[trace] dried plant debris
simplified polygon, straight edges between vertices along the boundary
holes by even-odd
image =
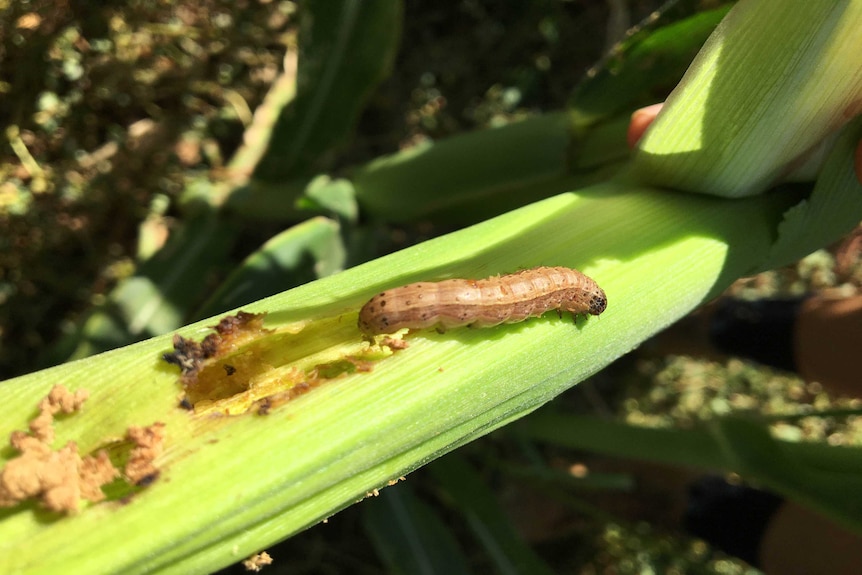
[[[266,552],[261,552],[250,557],[242,562],[244,567],[247,571],[258,572],[264,567],[273,563],[272,557]]]
[[[40,414],[28,425],[33,436],[45,444],[51,444],[54,440],[54,429],[53,424],[54,416],[60,412],[68,414],[78,411],[89,397],[89,392],[81,388],[73,393],[69,391],[62,385],[56,385],[45,398],[41,400],[38,407]]]
[[[223,317],[214,328],[216,332],[208,335],[199,343],[193,340],[184,338],[178,334],[174,336],[173,341],[174,352],[163,354],[164,361],[179,366],[184,378],[193,378],[206,361],[219,356],[263,334],[271,333],[271,330],[264,329],[262,325],[265,314],[255,314],[239,311],[236,315]],[[225,371],[231,376],[235,370],[234,366],[225,366]]]
[[[30,498],[38,498],[44,507],[53,511],[70,513],[77,511],[80,500],[99,501],[105,497],[100,488],[117,477],[120,473],[111,463],[105,451],[101,451],[95,456],[80,457],[76,443],[71,441],[55,452],[51,448],[54,437],[53,418],[60,411],[70,413],[79,410],[89,394],[83,389],[71,394],[63,385],[56,385],[39,404],[39,414],[30,424],[30,434],[20,431],[13,432],[9,444],[21,454],[9,462],[0,473],[0,506],[10,507]]]
[[[105,451],[100,451],[96,457],[88,456],[82,459],[78,452],[77,445],[72,441],[58,451],[52,451],[49,445],[21,432],[15,432],[12,437],[10,444],[22,454],[10,461],[0,475],[0,507],[12,507],[28,499],[38,498],[42,505],[51,511],[73,513],[77,511],[81,499],[97,502],[105,498],[100,486],[107,484],[119,475],[119,471],[113,467]]]
[[[215,332],[207,335],[200,343],[176,334],[173,339],[174,351],[161,356],[166,362],[179,366],[181,371],[180,383],[186,394],[180,401],[180,407],[197,411],[207,409],[220,400],[235,397],[248,391],[260,372],[270,369],[260,358],[254,343],[275,332],[262,327],[265,314],[254,314],[240,311],[235,315],[223,317],[214,328]]]
[[[78,512],[81,499],[96,503],[106,498],[101,488],[121,476],[120,470],[115,467],[105,450],[100,450],[93,456],[80,457],[76,442],[70,441],[56,452],[51,447],[54,437],[54,416],[59,413],[72,413],[80,410],[89,393],[85,390],[69,391],[62,385],[56,385],[39,404],[39,414],[29,423],[30,433],[15,431],[11,434],[10,445],[21,454],[9,461],[0,473],[0,507],[13,507],[27,500],[36,499],[48,510],[63,513]],[[152,460],[161,452],[161,446],[164,435],[164,424],[156,424],[147,428],[130,428],[129,437],[135,444],[127,470],[134,460],[133,471],[141,477],[158,476]]]
[[[380,345],[389,347],[391,351],[394,352],[409,348],[409,343],[403,339],[399,339],[386,336],[380,341]]]
[[[154,461],[162,454],[165,436],[165,424],[158,422],[152,425],[145,427],[130,426],[127,431],[127,437],[134,445],[130,453],[129,458],[124,468],[124,474],[128,481],[139,486],[145,486],[151,484],[159,476],[159,470],[154,466]]]

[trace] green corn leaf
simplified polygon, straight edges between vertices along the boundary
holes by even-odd
[[[248,305],[244,311],[266,314],[264,330],[229,352],[225,359],[241,366],[229,395],[199,392],[200,408],[192,413],[178,407],[183,391],[176,368],[160,359],[172,346],[168,335],[1,383],[0,438],[26,427],[38,401],[56,383],[92,392],[82,412],[59,421],[55,446],[74,439],[83,454],[114,445],[129,426],[164,422],[167,435],[164,454],[156,461],[162,473],[148,488],[84,507],[73,516],[54,516],[29,503],[0,512],[0,573],[208,572],[248,555],[313,524],[440,455],[528,413],[627,352],[745,274],[766,266],[792,233],[794,253],[820,248],[826,233],[842,233],[828,222],[850,220],[847,210],[859,210],[862,186],[847,177],[854,137],[838,138],[819,177],[836,183],[829,195],[809,195],[805,209],[817,225],[780,227],[787,210],[797,205],[801,194],[781,191],[735,200],[675,192],[642,183],[643,170],[582,189],[558,175],[547,194],[562,193],[454,233]],[[478,278],[539,265],[563,265],[577,268],[595,278],[608,294],[609,307],[601,317],[575,322],[553,316],[485,330],[458,329],[442,334],[430,331],[409,335],[407,348],[392,354],[367,347],[356,326],[358,308],[374,293],[413,281],[463,277]],[[269,393],[288,390],[296,373],[319,385],[283,404],[263,409]],[[183,337],[203,338],[217,317],[179,329]],[[738,125],[714,120],[710,135],[725,143]],[[764,50],[763,60],[785,58],[789,51]],[[803,10],[802,19],[813,28],[824,21]],[[358,199],[372,197],[375,191],[356,187]],[[737,459],[750,467],[753,458],[739,452]],[[0,456],[7,461],[15,454],[8,448]],[[548,164],[553,172],[559,162],[556,154]],[[686,157],[676,155],[684,172]],[[813,35],[822,40],[829,28]],[[845,64],[851,56],[839,50]]]
[[[317,521],[430,459],[529,412],[624,353],[765,258],[787,197],[779,194],[737,202],[639,189],[626,193],[615,183],[546,200],[483,223],[245,307],[246,312],[267,313],[266,326],[272,330],[233,352],[256,369],[255,385],[276,385],[291,366],[304,371],[361,355],[365,347],[355,323],[359,306],[376,291],[415,280],[486,276],[527,266],[550,263],[578,267],[598,280],[611,301],[604,315],[576,325],[554,317],[488,330],[455,329],[446,334],[422,333],[410,339],[410,348],[375,362],[372,372],[345,373],[262,417],[242,401],[255,391],[253,386],[221,401],[233,416],[186,412],[178,407],[178,371],[159,358],[171,348],[169,335],[3,383],[4,397],[0,436],[25,427],[37,399],[57,383],[92,391],[84,412],[63,420],[56,444],[75,438],[84,454],[123,436],[126,426],[164,422],[168,438],[159,480],[127,502],[104,502],[71,517],[37,519],[28,508],[16,508],[0,524],[0,572],[65,570],[179,573],[210,570],[256,551]],[[201,339],[214,319],[183,328],[182,335]]]
[[[647,27],[628,37],[615,47],[598,69],[591,72],[586,79],[573,93],[571,107],[576,114],[579,124],[588,124],[653,103],[679,82],[694,57],[712,32],[729,10],[729,5],[698,13],[657,29]]]
[[[401,3],[397,0],[366,2],[358,0],[346,0],[339,2],[314,1],[303,7],[296,98],[282,112],[273,129],[268,150],[255,169],[254,178],[268,182],[276,182],[291,176],[308,174],[333,147],[343,141],[351,131],[373,88],[388,75],[400,37]]]
[[[638,180],[665,187],[731,197],[742,197],[760,193],[782,179],[816,149],[822,140],[860,112],[862,97],[862,67],[858,66],[862,48],[862,4],[855,2],[812,2],[796,5],[791,10],[780,0],[740,1],[716,29],[639,145],[634,165]]]

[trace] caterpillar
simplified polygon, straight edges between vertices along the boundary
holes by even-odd
[[[490,327],[502,324],[519,322],[531,317],[538,317],[551,310],[571,312],[575,317],[580,314],[600,315],[607,307],[606,294],[593,279],[574,269],[562,267],[538,267],[481,280],[453,279],[436,282],[421,282],[391,289],[375,295],[360,309],[358,323],[359,330],[369,336],[395,332],[402,328],[419,329],[435,327],[439,329],[454,328],[468,325],[474,327]]]

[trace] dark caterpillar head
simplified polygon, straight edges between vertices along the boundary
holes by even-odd
[[[604,312],[607,306],[607,296],[601,288],[597,288],[597,292],[592,295],[589,302],[589,313],[592,315],[599,315]]]

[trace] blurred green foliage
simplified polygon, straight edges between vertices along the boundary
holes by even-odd
[[[647,27],[624,42],[595,77],[572,90],[623,28],[612,28],[613,16],[634,23],[660,2],[632,2],[632,14],[609,14],[606,4],[541,0],[519,4],[474,1],[381,3],[369,12],[348,3],[270,1],[82,4],[34,0],[4,4],[0,26],[0,118],[9,144],[0,154],[0,379],[172,330],[195,318],[208,317],[534,199],[519,187],[490,207],[481,192],[471,199],[458,194],[463,181],[457,170],[416,183],[451,194],[446,205],[416,215],[390,201],[415,179],[421,145],[476,128],[506,126],[542,137],[549,122],[568,132],[568,118],[537,114],[580,104],[576,127],[617,142],[602,151],[585,150],[604,159],[621,157],[618,137],[626,123],[607,120],[665,95],[724,10],[698,12],[694,2],[681,2],[670,15],[679,28],[652,35]],[[364,511],[348,510],[327,533],[318,528],[285,543],[283,563],[300,572],[338,571],[361,564],[356,572],[376,572],[417,561],[417,554],[399,559],[395,542],[462,548],[447,557],[429,557],[426,566],[449,562],[448,570],[492,566],[502,572],[524,564],[596,572],[613,565],[619,574],[646,570],[714,573],[744,572],[745,568],[714,556],[700,544],[659,535],[633,517],[610,517],[584,502],[591,494],[582,484],[571,493],[558,477],[553,496],[537,503],[540,521],[558,520],[553,507],[563,501],[566,526],[534,543],[540,557],[512,543],[527,524],[506,525],[501,516],[515,507],[505,496],[520,489],[540,490],[547,484],[529,475],[540,458],[567,465],[579,459],[558,445],[538,446],[515,432],[502,432],[466,450],[466,458],[437,464],[416,490],[392,488]],[[835,406],[819,389],[737,362],[722,366],[673,358],[636,361],[601,408],[641,425],[691,425],[717,413],[758,408],[776,413],[795,405]],[[854,421],[820,419],[777,425],[781,433],[853,443],[860,433]],[[573,167],[566,137],[530,149],[549,158],[548,173]],[[563,399],[579,409],[597,393],[590,383]],[[436,151],[457,158],[476,141],[465,139]],[[782,272],[805,285],[812,285],[804,264]],[[299,52],[299,69],[281,76],[283,63]],[[511,170],[494,193],[518,178],[518,163],[506,163]],[[242,140],[256,126],[275,139]],[[596,177],[597,164],[578,167],[578,177]],[[477,132],[469,137],[492,144],[498,134]],[[351,34],[372,29],[376,43]],[[367,528],[369,540],[358,541],[358,524]],[[335,49],[340,67],[326,71]],[[483,520],[497,530],[483,539]],[[382,163],[366,163],[385,154],[393,154]],[[400,509],[404,523],[390,522]],[[517,472],[500,462],[514,459]]]

